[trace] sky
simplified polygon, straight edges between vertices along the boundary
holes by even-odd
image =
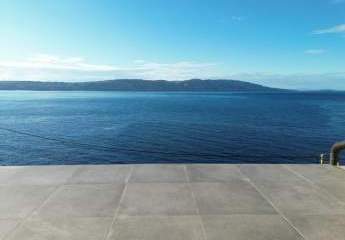
[[[0,80],[79,81],[85,81],[124,78],[183,80],[192,78],[211,79],[237,79],[276,87],[296,89],[328,89],[345,90],[345,0],[174,0],[58,0],[0,0]]]

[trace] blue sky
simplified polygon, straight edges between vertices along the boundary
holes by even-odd
[[[97,1],[79,0],[0,0],[0,80],[41,80],[82,81],[121,78],[134,78],[180,80],[192,78],[229,78],[249,81],[277,87],[305,89],[345,89],[345,0],[191,0],[101,0]]]

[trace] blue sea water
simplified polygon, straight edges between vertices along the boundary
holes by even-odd
[[[69,164],[134,163],[226,162],[231,163],[310,163],[317,162],[320,153],[329,151],[330,146],[336,141],[345,139],[345,93],[310,93],[306,92],[274,93],[153,92],[46,92],[24,91],[0,91],[0,165]]]

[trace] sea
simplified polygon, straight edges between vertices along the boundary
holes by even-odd
[[[165,163],[318,163],[320,153],[328,153],[332,144],[345,139],[345,92],[277,92],[273,93],[251,92],[114,92],[42,91],[0,91],[0,165],[88,164]]]

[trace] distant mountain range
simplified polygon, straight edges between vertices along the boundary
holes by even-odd
[[[280,91],[283,89],[277,89],[243,81],[218,79],[219,80],[208,80],[194,79],[182,81],[151,80],[133,79],[118,79],[116,80],[97,81],[89,82],[49,82],[27,81],[0,81],[0,90],[26,90],[49,91],[266,91]]]

